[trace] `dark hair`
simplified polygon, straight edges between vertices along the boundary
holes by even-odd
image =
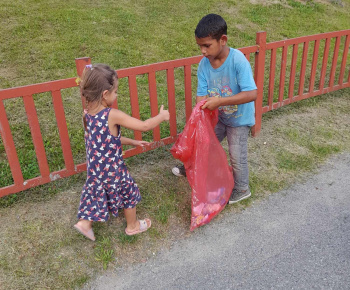
[[[92,102],[101,101],[102,97],[103,91],[108,90],[108,91],[112,90],[115,86],[117,79],[118,79],[116,71],[111,69],[108,65],[102,64],[97,64],[95,65],[87,65],[83,72],[82,79],[80,84],[81,92],[82,96],[86,99],[87,103]]]
[[[214,14],[209,14],[205,16],[199,21],[199,22],[195,30],[195,36],[198,38],[211,37],[214,39],[218,40],[220,39],[222,35],[227,35],[227,25],[225,21],[220,15]]]

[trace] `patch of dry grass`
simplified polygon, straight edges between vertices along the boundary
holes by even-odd
[[[278,4],[282,5],[282,6],[291,8],[292,7],[288,5],[288,1],[286,0],[250,0],[249,2],[254,5],[261,5],[266,6]],[[344,5],[343,1],[339,0],[294,0],[297,2],[304,4],[306,4],[310,2],[325,4],[336,4],[342,6]]]
[[[309,172],[317,168],[317,165],[331,155],[341,151],[346,151],[350,150],[350,136],[349,131],[350,127],[349,116],[350,109],[349,98],[350,89],[347,89],[340,92],[325,95],[318,98],[311,99],[289,106],[284,107],[276,111],[268,113],[263,116],[263,125],[261,133],[259,137],[251,140],[249,149],[250,155],[249,159],[251,163],[251,181],[257,195],[264,195],[270,192],[274,192],[301,178]],[[296,168],[290,168],[287,166],[293,166]]]
[[[82,178],[75,180],[71,178],[66,178],[67,183],[71,179],[70,189],[62,191],[53,196],[31,200],[29,195],[24,197],[18,202],[10,207],[0,209],[0,218],[7,222],[0,225],[0,289],[65,289],[80,286],[97,273],[101,272],[106,265],[110,269],[122,266],[130,266],[135,263],[144,261],[158,251],[160,247],[167,247],[173,239],[186,235],[187,226],[186,222],[190,213],[190,202],[189,187],[185,179],[179,180],[169,178],[171,173],[168,168],[170,162],[162,163],[162,154],[158,154],[159,158],[153,166],[146,160],[130,160],[129,168],[134,175],[140,186],[143,200],[138,208],[138,218],[151,217],[153,227],[143,235],[129,237],[124,234],[126,224],[122,210],[118,218],[113,217],[106,223],[94,223],[94,230],[97,238],[96,243],[91,242],[74,230],[73,226],[76,221],[76,214],[83,182]],[[110,249],[113,253],[110,263],[104,259],[103,254]],[[40,196],[40,192],[44,187],[37,188],[37,195]],[[156,151],[147,154],[155,155]]]

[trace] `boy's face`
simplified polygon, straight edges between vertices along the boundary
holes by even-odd
[[[196,36],[196,41],[201,51],[202,55],[206,57],[210,60],[220,58],[220,54],[222,53],[224,45],[225,47],[227,42],[227,37],[226,35],[222,35],[220,39],[218,40],[215,39],[209,36],[210,37],[198,38]]]

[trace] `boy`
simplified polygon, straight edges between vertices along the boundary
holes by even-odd
[[[247,158],[248,144],[247,144],[250,127],[255,124],[255,113],[254,102],[257,96],[257,88],[254,81],[250,64],[241,52],[227,46],[227,26],[225,21],[221,16],[214,14],[208,14],[201,19],[196,27],[195,34],[196,41],[202,53],[205,57],[200,62],[197,73],[198,81],[196,103],[207,98],[207,102],[201,108],[212,110],[219,109],[219,120],[216,126],[215,131],[217,137],[220,142],[226,137],[228,142],[230,159],[233,170],[234,180],[235,184],[229,200],[229,204],[238,202],[251,196],[249,188],[249,174]],[[173,167],[172,172],[178,176],[186,176],[184,166]]]

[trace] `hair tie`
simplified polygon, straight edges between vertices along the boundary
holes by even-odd
[[[92,64],[87,64],[85,67],[85,69],[88,69],[93,70],[94,68],[93,69]]]
[[[82,79],[78,76],[75,80],[76,83],[79,87],[81,80]]]

